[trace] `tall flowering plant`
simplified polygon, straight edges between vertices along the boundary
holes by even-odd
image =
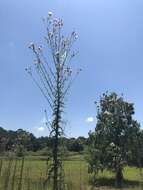
[[[46,27],[46,35],[44,38],[50,52],[50,56],[52,57],[52,61],[50,63],[46,58],[44,50],[42,46],[38,46],[33,43],[31,43],[29,47],[33,52],[35,57],[34,62],[34,70],[30,66],[26,70],[33,80],[47,101],[51,111],[52,121],[50,122],[47,120],[46,124],[50,130],[50,136],[53,140],[52,152],[52,156],[50,159],[50,166],[48,172],[48,176],[47,180],[51,179],[53,182],[53,190],[58,190],[63,189],[63,183],[61,183],[62,176],[61,174],[63,170],[62,165],[62,161],[60,151],[60,138],[64,135],[63,119],[63,115],[65,104],[65,98],[72,84],[81,70],[82,69],[78,69],[74,72],[71,67],[70,64],[71,59],[77,54],[72,51],[72,47],[78,36],[76,32],[74,31],[68,36],[65,37],[63,34],[63,20],[58,18],[54,17],[52,12],[49,12],[47,18],[43,20]],[[45,115],[47,113],[45,109]]]

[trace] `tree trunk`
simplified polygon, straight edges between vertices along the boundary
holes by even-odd
[[[121,188],[123,185],[123,175],[122,168],[118,168],[116,171],[116,175],[115,186],[119,188]]]

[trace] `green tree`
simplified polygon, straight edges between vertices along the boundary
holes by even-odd
[[[84,147],[84,146],[80,139],[70,138],[68,141],[67,145],[67,149],[70,151],[79,152],[83,151]]]
[[[30,142],[31,138],[30,140],[30,133],[27,132],[22,129],[18,129],[16,132],[16,135],[14,147],[16,154],[18,157],[24,157],[24,155],[26,148]]]
[[[90,155],[88,160],[89,162],[89,172],[93,173],[94,171],[95,176],[99,171],[103,171],[105,169],[110,170],[114,172],[116,177],[115,184],[116,186],[121,187],[123,183],[123,169],[127,164],[132,163],[133,160],[138,162],[139,152],[137,148],[138,146],[138,137],[140,134],[140,126],[137,121],[133,120],[134,109],[133,104],[128,102],[124,101],[123,97],[119,97],[116,93],[107,94],[109,93],[104,93],[100,100],[99,104],[96,103],[97,107],[97,122],[95,132],[89,134],[89,151]]]

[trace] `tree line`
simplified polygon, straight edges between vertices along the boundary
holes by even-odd
[[[4,152],[8,152],[13,151],[16,153],[22,151],[31,151],[36,152],[42,150],[47,149],[47,151],[51,149],[52,147],[53,139],[49,137],[38,137],[34,136],[34,134],[28,132],[22,129],[19,129],[15,131],[11,130],[7,130],[2,127],[0,127],[0,153],[3,154]],[[74,138],[70,138],[62,137],[60,140],[63,144],[65,148],[67,151],[78,152],[84,151],[88,143],[88,138],[82,137]]]

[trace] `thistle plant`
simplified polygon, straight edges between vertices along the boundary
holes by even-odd
[[[53,183],[52,188],[54,190],[58,190],[63,189],[61,181],[63,178],[61,174],[63,170],[62,165],[62,160],[60,152],[60,138],[64,135],[63,118],[63,114],[65,106],[65,99],[67,95],[72,84],[81,70],[82,69],[78,69],[74,72],[69,64],[71,60],[76,54],[75,52],[72,52],[72,47],[77,38],[77,34],[74,30],[69,36],[65,37],[63,34],[63,23],[62,19],[58,19],[54,17],[52,12],[49,12],[47,18],[43,20],[46,27],[46,35],[44,39],[50,51],[49,57],[53,57],[52,58],[51,64],[47,59],[44,51],[43,46],[38,46],[33,43],[31,43],[29,47],[33,52],[35,57],[34,64],[34,70],[30,67],[26,69],[26,70],[42,93],[48,103],[52,120],[50,123],[47,117],[47,121],[46,124],[50,132],[50,136],[53,140],[52,153],[52,157],[50,161],[50,165],[48,175],[48,180],[52,179]],[[45,115],[47,116],[47,112],[45,109]]]

